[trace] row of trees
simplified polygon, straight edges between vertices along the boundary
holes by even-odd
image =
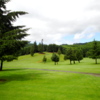
[[[78,61],[80,64],[80,60],[82,60],[83,59],[82,52],[81,50],[73,50],[71,47],[68,51],[67,49],[65,56],[64,54],[64,60],[70,59],[68,60],[70,60],[70,64],[72,64],[72,60],[73,61],[75,65],[75,61]],[[60,60],[60,56],[62,53],[60,49],[59,48],[57,53],[53,53],[51,59],[53,62],[54,60],[55,65],[58,64],[59,60]],[[44,55],[43,60],[44,63],[45,61],[46,63],[47,59]]]
[[[75,61],[78,61],[80,64],[80,60],[84,59],[83,58],[83,53],[81,49],[73,49],[71,48],[67,50],[65,56],[64,55],[64,60],[70,59],[68,60],[70,60],[70,64],[72,64],[72,60],[75,65]]]
[[[32,55],[31,56],[35,55],[33,54],[38,52],[40,53],[47,52],[57,52],[60,47],[60,49],[63,54],[63,48],[61,46],[54,44],[50,44],[48,45],[40,43],[37,45],[36,41],[30,46],[32,47],[29,47],[30,52],[28,52]]]
[[[80,48],[69,48],[65,50],[64,59],[65,60],[67,60],[67,58],[70,62],[71,65],[73,60],[74,65],[76,60],[77,61],[80,63],[80,62],[83,58],[83,50]],[[97,59],[99,59],[100,57],[100,47],[98,45],[97,41],[94,40],[92,44],[92,48],[88,51],[87,52],[88,57],[94,59],[95,59],[95,63],[97,64]],[[57,52],[58,54],[58,55],[55,53],[52,54],[51,60],[55,62],[55,65],[58,64],[60,58],[60,54],[62,54],[61,49],[60,51],[60,47]],[[43,62],[46,62],[47,59],[44,55]]]

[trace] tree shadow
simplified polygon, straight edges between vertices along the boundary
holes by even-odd
[[[15,73],[8,75],[7,76],[5,75],[5,76],[0,76],[0,84],[4,84],[8,82],[11,82],[11,81],[21,81],[22,82],[22,81],[28,81],[28,80],[31,80],[32,81],[32,80],[42,80],[44,75],[46,76],[48,73],[45,72],[41,72],[40,73],[35,71],[33,71],[33,73],[32,72],[30,73],[30,72],[21,73],[21,72],[19,72],[14,74]],[[13,69],[9,71],[13,71]],[[20,69],[16,69],[16,70],[20,70]],[[15,70],[14,70],[15,71]]]
[[[4,69],[1,71],[14,71],[23,70],[25,70],[21,68],[15,69],[17,68],[13,69]]]

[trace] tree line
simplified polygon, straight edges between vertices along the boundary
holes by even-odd
[[[84,57],[84,51],[83,53],[84,49],[77,47],[71,47],[69,48],[63,49],[65,50],[64,53],[64,60],[68,60],[67,59],[71,62],[69,63],[72,64],[72,61],[74,65],[77,60],[80,64],[80,62]],[[94,40],[95,41],[91,42],[91,48],[87,50],[86,54],[86,58],[87,57],[91,58],[95,60],[95,64],[99,63],[98,62],[97,59],[100,59],[100,47],[99,42],[98,42]],[[51,60],[55,62],[55,65],[58,64],[60,58],[60,54],[62,54],[61,49],[60,51],[60,47],[57,52],[58,53],[54,53],[54,51],[51,58]],[[47,59],[44,55],[43,62],[46,62]]]
[[[33,43],[30,43],[20,50],[20,55],[24,55],[31,54],[31,56],[34,56],[34,53],[38,53],[49,52],[57,52],[60,47],[60,49],[63,54],[64,51],[62,46],[54,44],[50,44],[48,45],[39,43],[38,45],[36,41],[32,44]]]

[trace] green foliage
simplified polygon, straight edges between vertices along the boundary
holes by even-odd
[[[84,59],[83,58],[83,53],[81,49],[77,49],[76,54],[77,59],[80,64],[80,60]]]
[[[34,54],[34,53],[38,52],[38,47],[36,41],[31,45],[30,49],[30,53],[32,57]]]
[[[35,41],[33,45],[34,45],[34,51],[35,53],[38,52],[38,47],[36,41]]]
[[[42,61],[45,63],[47,61],[47,57],[46,59],[45,54]]]
[[[58,52],[59,57],[62,53],[60,49],[59,47],[57,54]]]
[[[35,52],[34,50],[34,46],[35,45],[31,46],[30,51],[31,56],[33,56]]]
[[[71,48],[67,50],[65,56],[64,55],[64,60],[70,59],[68,60],[70,60],[70,64],[73,64],[71,62],[73,59],[73,52],[72,48]]]
[[[10,61],[16,58],[18,56],[16,56],[21,49],[22,48],[29,42],[27,41],[22,40],[22,38],[23,38],[29,34],[26,34],[26,31],[29,30],[25,28],[24,30],[24,26],[13,26],[12,22],[16,21],[16,19],[20,16],[18,15],[23,15],[28,13],[21,11],[11,12],[10,10],[6,10],[6,3],[10,1],[11,0],[0,0],[0,59],[2,63],[1,66],[0,70],[2,70],[3,61],[5,60],[9,60]],[[13,56],[8,56],[11,55]]]
[[[95,59],[95,63],[97,64],[97,59],[100,58],[100,48],[97,43],[98,42],[94,40],[93,43],[92,49],[88,52],[89,57],[93,59]]]
[[[83,57],[82,50],[80,49],[76,49],[70,48],[69,50],[68,48],[64,57],[64,61],[65,60],[69,59],[70,61],[70,64],[73,64],[71,62],[72,62],[72,60],[75,65],[75,61],[79,61],[79,63],[81,59],[82,61]]]
[[[49,44],[47,48],[47,51],[50,52],[57,52],[57,51],[59,47],[58,45],[54,44]]]
[[[38,47],[38,51],[41,53],[43,53],[43,44],[39,43]]]
[[[53,52],[51,59],[51,60],[55,62],[55,66],[57,62],[57,65],[59,61],[59,57],[54,53]]]

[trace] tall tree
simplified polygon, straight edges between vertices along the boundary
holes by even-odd
[[[44,63],[47,61],[47,57],[46,59],[45,54],[42,60]]]
[[[38,50],[38,49],[36,41],[35,41],[32,46],[31,45],[30,52],[31,56],[33,56],[35,52],[36,53]]]
[[[76,49],[72,49],[72,58],[74,65],[75,63],[75,62],[77,59],[76,52],[78,51]]]
[[[90,51],[90,55],[89,53],[90,57],[90,58],[95,59],[95,63],[97,64],[97,59],[100,58],[100,49],[97,43],[98,42],[94,40],[93,42],[93,46],[91,50]]]
[[[62,54],[61,49],[60,51],[60,47],[57,52],[59,56]]]
[[[33,56],[35,52],[34,49],[34,45],[32,45],[30,49],[30,53],[32,57]]]
[[[83,58],[83,53],[81,49],[77,49],[76,54],[77,59],[79,63],[80,63],[80,62]]]
[[[6,59],[8,61],[12,61],[12,60],[17,58],[18,56],[18,51],[22,49],[21,48],[25,46],[28,42],[21,39],[28,35],[27,33],[26,35],[26,31],[29,29],[24,29],[25,26],[14,26],[12,23],[20,16],[18,15],[23,15],[28,13],[21,11],[17,11],[11,12],[10,10],[6,10],[6,3],[10,1],[11,0],[0,0],[0,64],[1,62],[0,70],[2,70],[3,64],[3,63]]]
[[[70,64],[72,64],[73,58],[73,51],[71,47],[70,49],[66,50],[66,55],[65,53],[64,60],[70,59],[68,60],[70,60]]]
[[[41,53],[43,53],[43,46],[40,42],[38,46],[38,51]]]
[[[35,53],[38,52],[38,47],[36,41],[34,43],[34,51]]]

